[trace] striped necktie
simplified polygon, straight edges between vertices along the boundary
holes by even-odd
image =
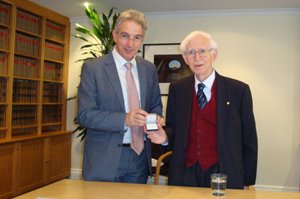
[[[202,109],[205,105],[207,103],[207,99],[203,91],[203,90],[205,86],[203,83],[199,83],[198,86],[197,98],[199,103],[200,108]]]

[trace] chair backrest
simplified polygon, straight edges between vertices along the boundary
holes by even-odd
[[[156,185],[158,184],[159,176],[160,172],[161,162],[164,158],[172,154],[172,151],[170,151],[166,153],[161,155],[161,156],[158,158],[155,172],[154,183],[152,184]]]

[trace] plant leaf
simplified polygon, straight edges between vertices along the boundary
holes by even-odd
[[[94,57],[95,58],[99,57],[94,53],[91,51],[90,52]]]
[[[100,44],[89,44],[82,46],[81,49],[86,48],[88,48],[94,46],[98,46]]]
[[[75,26],[76,24],[76,29],[74,30],[78,30],[76,31],[86,34],[91,35],[89,30],[82,26],[76,23]]]
[[[75,96],[68,98],[67,101],[75,99],[77,99],[77,96]]]
[[[93,9],[94,23],[97,27],[98,29],[100,27],[102,23],[101,22],[99,18],[99,16],[96,10],[94,9]]]
[[[80,35],[78,34],[70,34],[76,38],[78,38],[84,41],[89,42],[91,41],[89,41]]]

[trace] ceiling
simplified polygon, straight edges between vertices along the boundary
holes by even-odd
[[[87,0],[89,4],[90,8],[95,8],[99,14],[103,12],[107,14],[112,7],[116,7],[117,8],[116,12],[121,12],[128,9],[135,9],[145,13],[167,12],[178,11],[212,10],[221,10],[244,9],[269,9],[292,8],[300,9],[300,0]],[[32,1],[57,12],[68,17],[78,17],[85,16],[85,9],[80,0],[30,0]]]

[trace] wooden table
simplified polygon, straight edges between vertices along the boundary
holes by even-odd
[[[292,192],[282,192],[260,191],[252,191],[236,190],[226,189],[226,195],[221,197],[212,196],[209,188],[182,187],[176,186],[150,185],[103,182],[89,182],[78,180],[71,180],[65,179],[19,196],[14,199],[34,199],[38,197],[61,199],[110,199],[114,198],[119,199],[194,199],[198,198],[205,199],[246,199],[300,199],[300,193]]]

